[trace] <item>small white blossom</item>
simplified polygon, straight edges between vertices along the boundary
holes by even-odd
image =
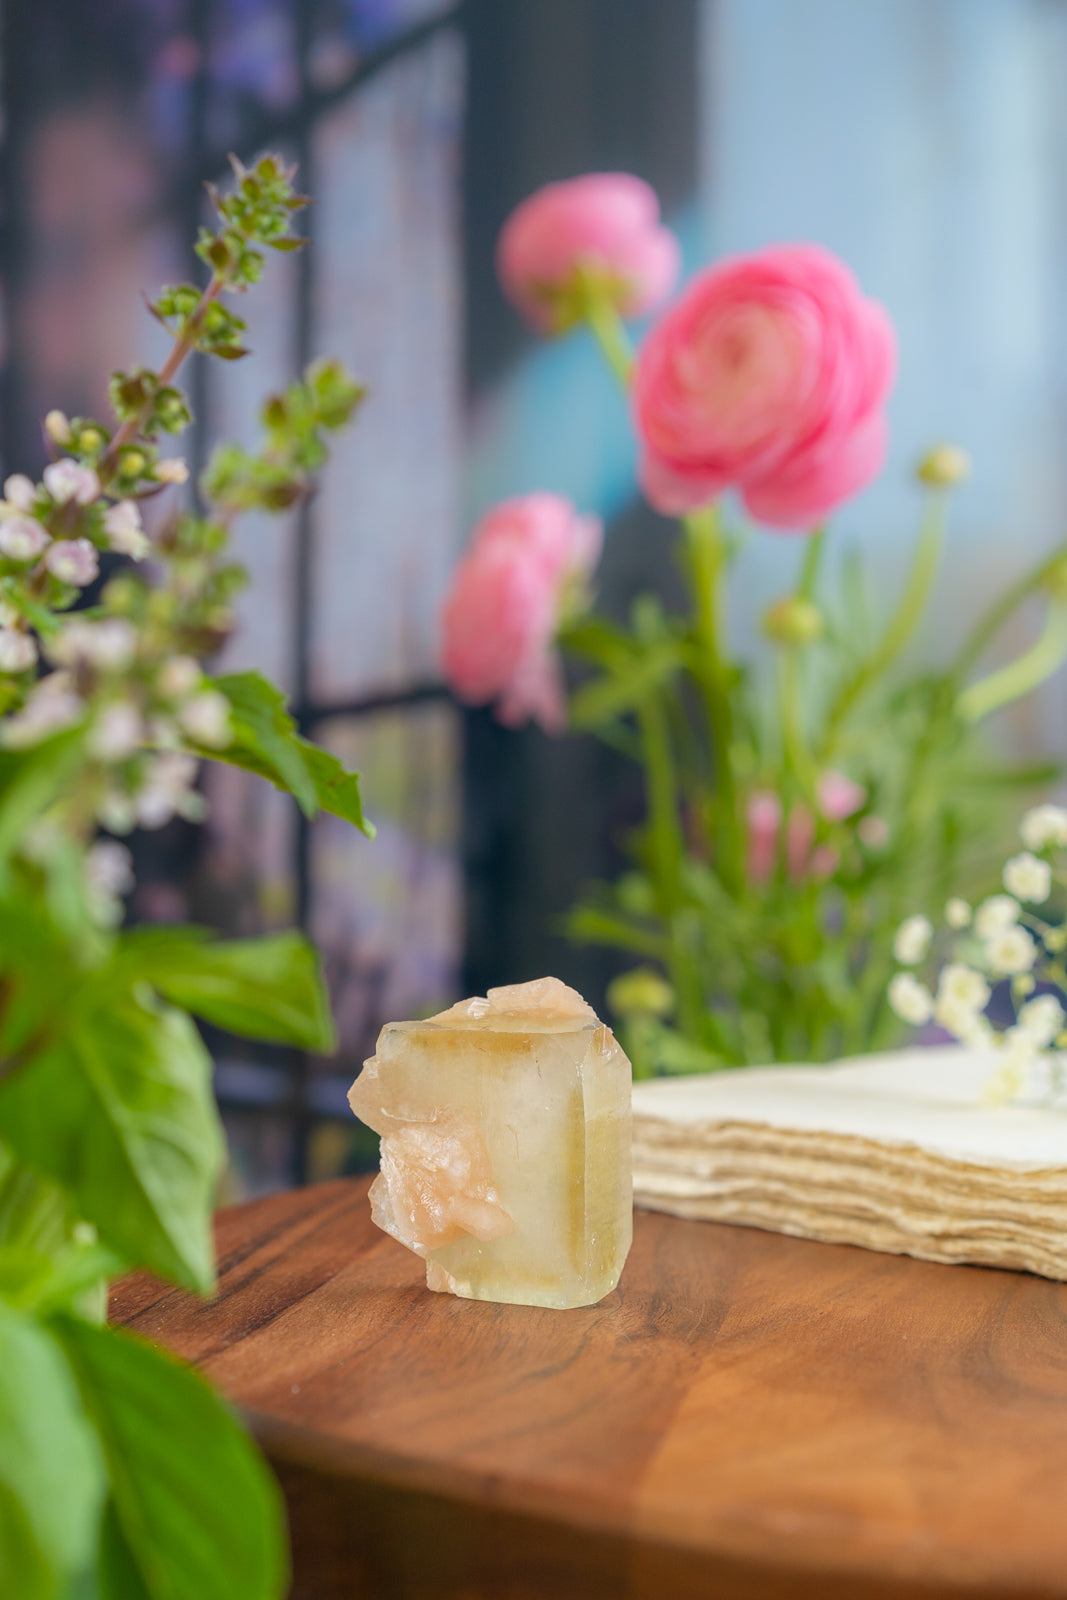
[[[1046,802],[1028,810],[1021,819],[1019,832],[1024,844],[1032,851],[1039,850],[1050,844],[1067,847],[1067,808]]]
[[[123,618],[107,618],[99,622],[91,622],[75,617],[64,625],[47,647],[50,658],[61,665],[69,666],[84,663],[105,671],[125,669],[133,660],[137,643],[137,631],[133,624]]]
[[[104,795],[98,804],[96,813],[98,821],[112,833],[126,834],[132,831],[137,821],[137,812],[133,801],[125,792],[113,791]]]
[[[963,1007],[973,1013],[981,1012],[989,1001],[991,990],[982,973],[962,963],[950,963],[943,968],[939,978],[937,994],[938,1004],[950,1002]]]
[[[1028,972],[1033,966],[1038,954],[1037,947],[1031,935],[1025,928],[1015,925],[995,931],[984,942],[985,953],[991,967],[998,975],[1007,976]]]
[[[151,545],[143,530],[139,510],[135,502],[124,499],[109,507],[104,516],[104,525],[111,549],[139,561],[150,552]]]
[[[1048,898],[1051,888],[1051,867],[1047,862],[1028,852],[1023,852],[1007,861],[1003,870],[1003,882],[1008,891],[1019,900],[1039,905]]]
[[[197,743],[213,749],[224,749],[232,740],[232,730],[230,722],[230,703],[223,694],[215,690],[204,690],[183,703],[177,711],[178,722],[187,736]]]
[[[995,933],[1013,926],[1018,920],[1021,908],[1016,900],[1005,894],[998,894],[988,898],[978,907],[974,920],[975,930],[979,938],[985,940]]]
[[[128,702],[120,701],[107,705],[101,712],[89,736],[88,747],[92,754],[102,761],[122,761],[134,754],[143,745],[145,732],[143,721],[136,707]]]
[[[130,849],[114,840],[98,840],[87,852],[85,865],[86,881],[91,891],[101,896],[118,897],[129,893],[134,886],[133,860]]]
[[[4,481],[4,499],[19,512],[28,512],[32,510],[36,497],[36,486],[30,478],[24,474],[17,473],[11,475]]]
[[[46,467],[43,474],[45,488],[56,503],[64,504],[72,500],[81,505],[88,505],[97,499],[102,491],[96,472],[67,457]]]
[[[951,897],[946,904],[944,914],[946,924],[952,929],[959,930],[966,927],[971,923],[972,911],[968,902],[960,897]]]
[[[923,960],[927,952],[933,932],[932,925],[926,917],[920,914],[915,914],[904,921],[897,930],[893,948],[896,960],[904,965],[913,965]]]
[[[1060,1032],[1064,1022],[1064,1010],[1054,995],[1045,994],[1029,1001],[1020,1008],[1016,1025],[1041,1049],[1050,1045]]]
[[[933,1013],[933,998],[929,990],[910,973],[902,972],[895,975],[889,984],[888,997],[891,1007],[902,1020],[914,1026],[919,1026],[929,1021]]]
[[[180,485],[185,483],[189,476],[188,466],[183,458],[169,458],[157,462],[154,471],[155,478],[158,482],[174,485]]]
[[[153,829],[161,827],[176,814],[198,821],[204,810],[203,799],[193,788],[198,767],[198,760],[188,753],[166,752],[156,757],[151,764],[147,782],[136,801],[137,819],[144,828]]]
[[[27,516],[17,515],[0,521],[0,551],[12,560],[23,561],[35,559],[50,542],[49,535],[39,522]]]
[[[0,632],[0,672],[9,673],[20,673],[28,670],[36,664],[38,657],[37,647],[33,638],[24,632],[3,628]]]
[[[175,656],[163,663],[156,676],[156,688],[161,697],[167,700],[181,699],[191,694],[199,687],[202,680],[202,672],[199,664],[192,656]]]
[[[46,567],[59,580],[77,587],[84,587],[96,579],[100,570],[97,551],[90,541],[83,537],[73,541],[63,540],[52,543],[44,557]]]
[[[63,412],[57,409],[53,409],[48,412],[44,420],[44,428],[50,439],[55,443],[61,446],[68,444],[71,438],[71,430],[68,418]]]
[[[0,727],[0,740],[10,748],[24,748],[37,743],[51,734],[80,720],[85,711],[85,704],[73,689],[69,676],[64,672],[54,672],[40,680],[32,691],[21,711],[8,718]]]

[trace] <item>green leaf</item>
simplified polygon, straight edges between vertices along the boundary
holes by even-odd
[[[0,882],[6,880],[8,863],[12,852],[22,840],[27,827],[64,791],[80,760],[85,729],[78,727],[65,730],[29,748],[20,750],[0,749]]]
[[[135,1568],[148,1600],[279,1600],[288,1579],[280,1492],[260,1456],[223,1403],[199,1375],[126,1332],[63,1318],[55,1323],[102,1445],[111,1483],[114,1527],[105,1530],[103,1596],[108,1600],[131,1600],[131,1585],[123,1580],[122,1565]]]
[[[302,935],[292,932],[246,941],[218,942],[198,929],[140,928],[122,936],[116,961],[129,977],[149,982],[174,1004],[219,1027],[242,1036],[292,1044],[308,1050],[331,1052],[336,1042],[327,997],[315,948]]]
[[[318,807],[315,786],[300,748],[295,724],[286,709],[285,697],[258,672],[243,672],[214,679],[214,687],[226,696],[232,708],[233,742],[223,750],[205,753],[266,777],[278,787],[292,794],[306,815],[312,817]]]
[[[111,1252],[94,1243],[69,1243],[54,1254],[21,1247],[0,1248],[0,1297],[13,1307],[40,1316],[59,1310],[69,1310],[81,1315],[87,1314],[83,1308],[91,1295],[94,1304],[93,1320],[103,1321],[106,1308],[106,1295],[101,1304],[99,1292],[106,1279],[119,1276],[125,1264]]]
[[[73,1019],[67,1034],[26,1067],[0,1084],[0,1123],[7,1143],[19,1158],[66,1184],[82,1216],[96,1225],[102,1242],[127,1260],[190,1288],[207,1293],[214,1284],[214,1261],[209,1214],[223,1145],[211,1090],[211,1065],[192,1020],[176,1010],[107,990],[95,1009]]]
[[[231,720],[234,732],[233,742],[223,750],[202,750],[204,757],[222,761],[256,773],[294,796],[306,816],[314,817],[319,807],[350,822],[372,839],[375,830],[363,817],[357,774],[347,772],[336,758],[299,735],[282,694],[258,672],[248,672],[215,678],[213,686],[225,695],[233,708]]]
[[[61,1347],[38,1323],[0,1302],[0,1594],[19,1600],[50,1600],[63,1594],[70,1579],[91,1560],[105,1484],[100,1454],[80,1407],[78,1393]]]

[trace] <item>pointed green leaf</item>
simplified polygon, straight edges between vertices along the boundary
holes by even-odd
[[[126,1332],[65,1318],[56,1320],[56,1330],[80,1383],[83,1399],[100,1439],[110,1477],[115,1528],[105,1534],[105,1596],[110,1600],[128,1600],[131,1587],[116,1586],[116,1573],[133,1565],[148,1600],[281,1600],[287,1576],[281,1497],[268,1469],[231,1414],[200,1375]]]
[[[214,1285],[214,1262],[210,1223],[213,1192],[223,1146],[211,1089],[211,1065],[192,1020],[180,1012],[129,997],[108,995],[31,1065],[0,1083],[0,1126],[11,1149],[22,1160],[64,1182],[83,1216],[97,1226],[101,1241],[125,1259],[190,1288],[206,1292]]]
[[[216,941],[199,930],[143,928],[122,936],[116,961],[128,977],[149,982],[171,1002],[217,1026],[246,1037],[292,1044],[308,1050],[329,1051],[335,1047],[335,1035],[316,951],[306,938],[294,932],[245,941]]]
[[[91,1559],[105,1483],[100,1455],[81,1409],[78,1394],[61,1347],[39,1324],[0,1301],[0,1594],[21,1600],[56,1600],[65,1593],[69,1579]]]
[[[85,731],[81,726],[61,732],[27,749],[0,749],[0,882],[6,877],[9,857],[22,838],[27,827],[61,794],[79,762]]]

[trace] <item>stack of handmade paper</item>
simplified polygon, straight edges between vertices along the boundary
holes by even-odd
[[[1051,1278],[1067,1279],[1067,1108],[1035,1103],[995,1107],[981,1101],[996,1062],[991,1056],[945,1047],[871,1056],[822,1067],[769,1067],[640,1083],[633,1090],[633,1153],[635,1202],[644,1207],[946,1262],[968,1262],[1030,1270]]]

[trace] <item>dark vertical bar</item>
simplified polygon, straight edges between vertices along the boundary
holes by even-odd
[[[0,197],[3,201],[0,222],[0,257],[6,325],[5,360],[0,385],[0,456],[5,474],[15,470],[35,471],[44,452],[39,438],[30,438],[32,424],[20,399],[26,389],[23,380],[30,358],[20,333],[19,298],[27,266],[28,242],[32,235],[32,200],[23,157],[30,131],[35,100],[33,81],[34,56],[31,46],[32,8],[25,0],[10,0],[2,7],[2,94],[4,132],[0,156]]]
[[[311,701],[311,632],[314,583],[315,533],[312,503],[304,501],[299,508],[296,530],[294,612],[294,697],[297,707],[307,707]],[[308,111],[312,93],[309,69],[313,19],[313,0],[293,0],[300,79],[300,113],[295,144],[299,186],[303,193],[314,193],[312,153],[313,121]],[[293,1182],[303,1185],[308,1179],[311,1124],[308,1092],[310,1067],[306,1053],[294,1053],[292,1065],[293,1159]],[[302,371],[313,355],[313,251],[310,245],[297,256],[297,296],[294,355],[298,371]],[[295,858],[296,909],[299,925],[307,931],[311,916],[311,827],[303,812],[297,812]],[[312,239],[314,208],[300,214],[305,237]]]
[[[200,179],[208,146],[208,112],[211,36],[210,30],[211,0],[188,0],[187,27],[197,49],[197,69],[190,88],[188,136],[188,158],[182,178],[183,200],[181,217],[189,254],[189,270],[194,281],[204,282],[208,273],[193,249],[202,220],[204,192]],[[191,483],[195,486],[206,462],[210,432],[210,361],[202,356],[195,356],[189,365],[188,388],[195,424],[190,437],[189,460]]]

